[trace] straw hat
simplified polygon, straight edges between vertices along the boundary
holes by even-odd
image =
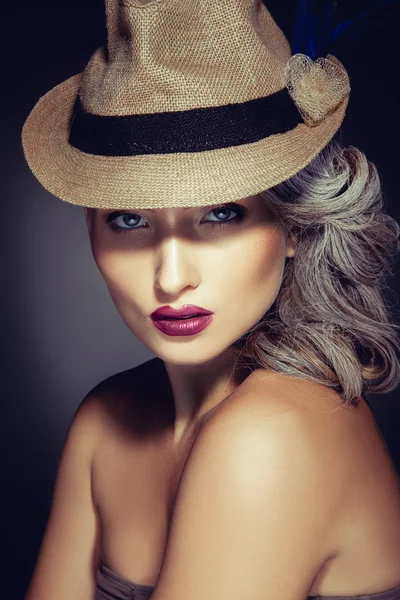
[[[99,208],[152,208],[197,206],[235,201],[260,192],[290,177],[311,161],[333,136],[343,122],[350,91],[349,77],[343,65],[332,55],[314,61],[302,54],[292,55],[288,41],[261,0],[106,0],[107,44],[94,51],[84,70],[56,86],[39,99],[26,120],[22,132],[22,144],[29,167],[44,187],[60,199],[76,205]]]

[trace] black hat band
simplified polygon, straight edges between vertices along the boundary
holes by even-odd
[[[68,143],[82,151],[93,155],[114,156],[127,156],[153,154],[165,154],[183,152],[198,152],[252,143],[273,135],[285,133],[304,121],[287,90],[283,88],[273,94],[241,103],[179,111],[148,114],[122,115],[105,116],[89,113],[84,110],[78,92],[74,106]]]

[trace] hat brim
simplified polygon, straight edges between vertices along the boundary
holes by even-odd
[[[233,201],[259,193],[289,178],[309,163],[322,149],[338,130],[344,118],[349,96],[320,124],[311,128],[303,123],[286,133],[273,135],[253,143],[207,151],[166,154],[110,157],[90,154],[78,150],[68,142],[70,121],[82,74],[79,73],[53,88],[37,102],[25,122],[22,132],[22,145],[28,165],[44,188],[60,199],[78,206],[109,209],[183,207],[199,206]]]

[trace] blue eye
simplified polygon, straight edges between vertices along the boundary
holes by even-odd
[[[207,214],[216,216],[218,220],[204,221],[214,225],[223,225],[226,223],[236,222],[242,218],[244,211],[240,206],[235,204],[230,206],[224,205],[213,209]],[[228,219],[229,213],[233,213],[234,217]]]
[[[149,225],[145,218],[134,213],[115,211],[106,216],[104,222],[113,230],[117,233],[127,233],[130,231],[140,230],[149,228]],[[199,223],[208,225],[221,227],[233,224],[242,220],[245,212],[244,208],[236,203],[232,203],[229,205],[222,205],[213,209],[206,214],[206,217],[212,215],[217,219],[203,220]],[[234,218],[229,218],[231,212]],[[145,224],[140,224],[143,219]]]
[[[137,227],[143,217],[134,213],[129,213],[113,212],[108,215],[105,220],[105,223],[109,224],[110,227],[117,232],[127,232],[134,229],[140,229],[144,227]],[[117,221],[120,220],[118,225]]]

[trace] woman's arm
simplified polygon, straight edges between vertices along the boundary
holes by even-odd
[[[91,465],[95,445],[99,435],[99,401],[89,394],[81,403],[75,414],[67,436],[59,464],[49,517],[39,554],[25,600],[93,600],[95,589],[95,576],[100,550],[100,536],[98,519],[93,501],[91,490]]]

